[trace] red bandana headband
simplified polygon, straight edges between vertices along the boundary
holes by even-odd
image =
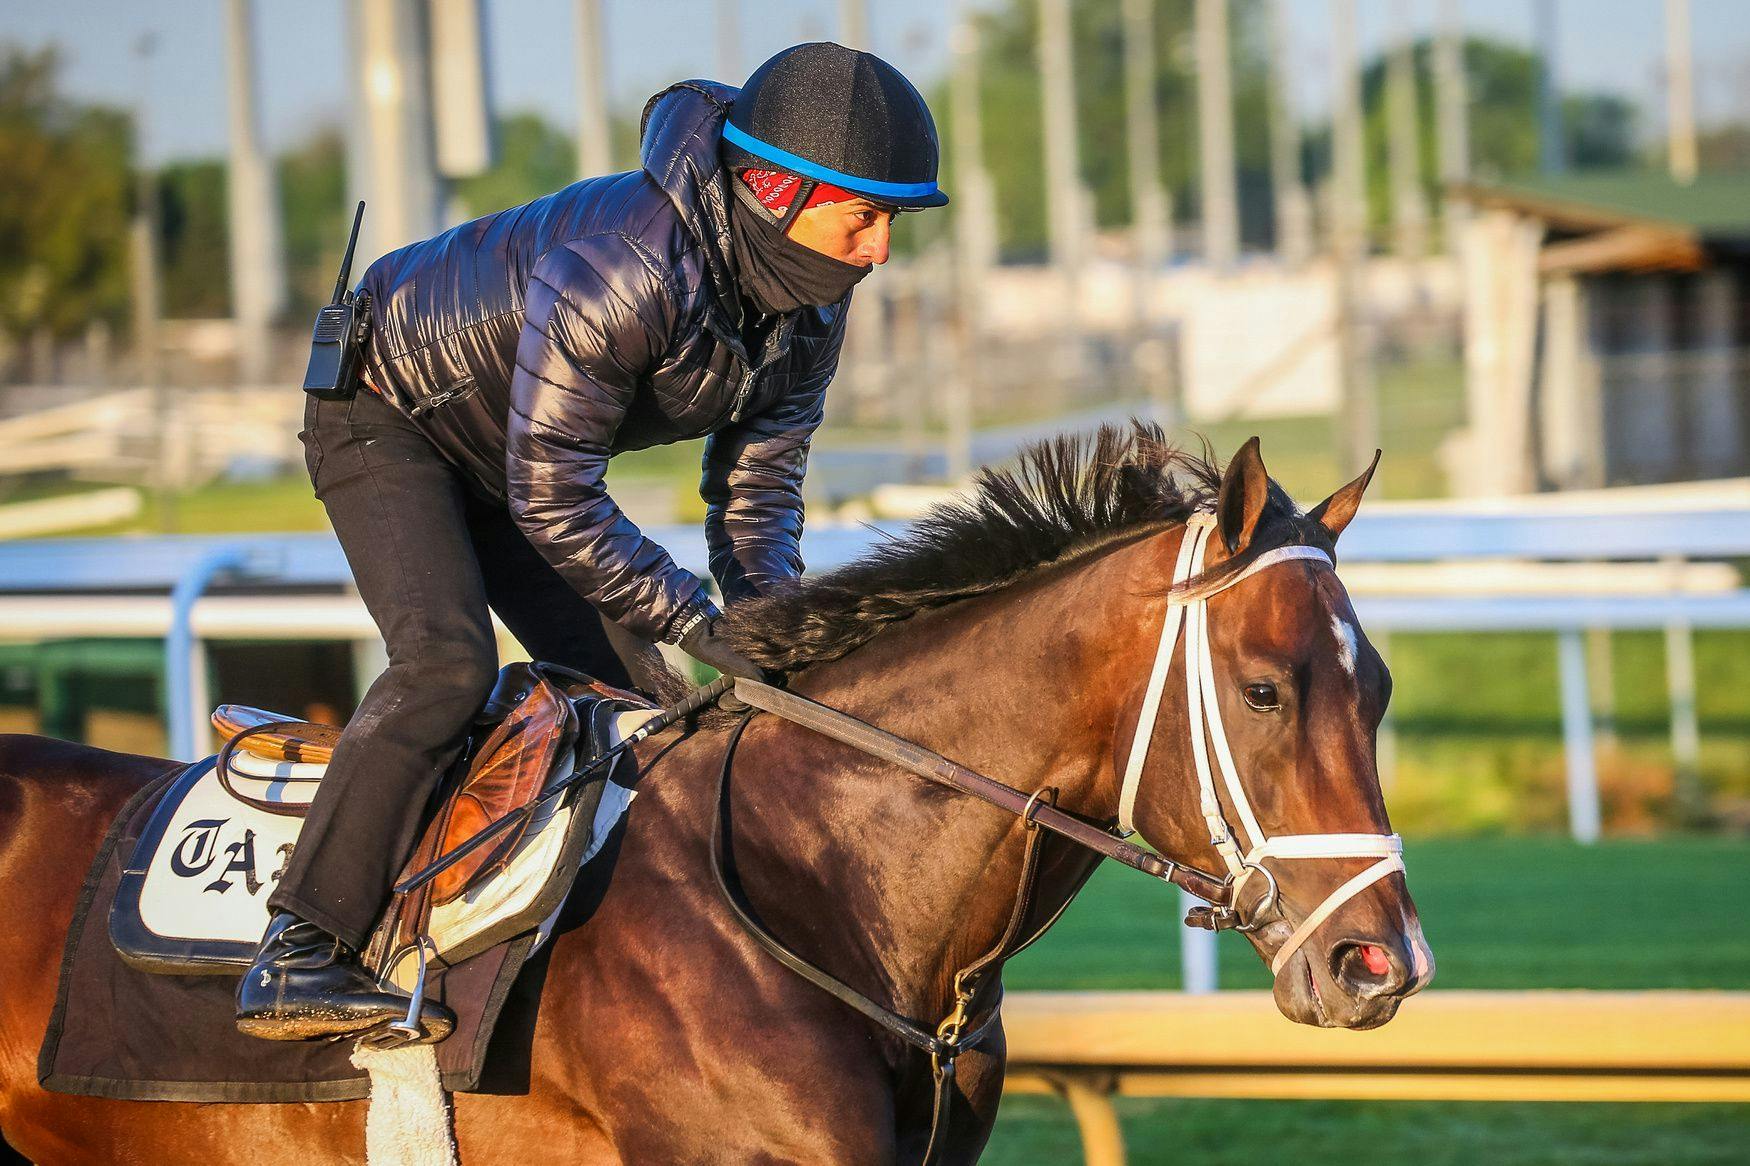
[[[804,181],[801,177],[784,171],[751,168],[741,170],[738,176],[764,207],[779,217],[784,218]],[[825,183],[816,183],[796,213],[815,207],[863,197],[843,188]]]

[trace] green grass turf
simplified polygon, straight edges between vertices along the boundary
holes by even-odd
[[[1750,937],[1742,905],[1750,901],[1750,843],[1718,837],[1606,842],[1588,847],[1555,838],[1504,837],[1475,839],[1411,839],[1407,845],[1410,885],[1438,964],[1436,988],[1750,989]],[[1132,1163],[1253,1166],[1291,1160],[1298,1166],[1347,1166],[1373,1157],[1432,1166],[1484,1163],[1653,1166],[1750,1162],[1750,1105],[1520,1104],[1139,1099],[1119,1103]],[[1179,927],[1173,898],[1141,876],[1107,864],[1047,939],[1014,962],[1005,978],[1013,989],[1177,988]],[[1065,1106],[1049,1098],[1008,1099],[984,1162],[998,1166],[1079,1161],[1079,1143]],[[1268,972],[1244,941],[1228,934],[1221,939],[1221,978],[1225,988],[1266,988]]]
[[[1750,1106],[1574,1103],[1544,1104],[1126,1099],[1118,1103],[1131,1166],[1275,1166],[1354,1166],[1372,1162],[1434,1166],[1738,1166],[1750,1160]],[[1006,1099],[982,1166],[1040,1166],[1080,1162],[1080,1140],[1061,1103],[1047,1097]]]
[[[1409,885],[1438,965],[1436,989],[1599,988],[1750,988],[1750,928],[1744,927],[1745,903],[1750,903],[1750,843],[1726,838],[1677,838],[1657,841],[1613,840],[1586,847],[1560,838],[1510,837],[1411,839],[1406,844]],[[1177,989],[1181,927],[1175,897],[1136,872],[1106,863],[1053,931],[1011,965],[1004,979],[1011,989]],[[1219,938],[1223,987],[1267,988],[1268,972],[1244,939],[1229,933]]]

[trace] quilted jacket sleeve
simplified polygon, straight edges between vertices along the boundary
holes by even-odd
[[[838,306],[831,332],[815,341],[817,352],[792,393],[768,410],[712,435],[706,442],[700,493],[707,505],[706,532],[710,569],[728,603],[761,592],[775,582],[800,575],[804,566],[799,549],[804,517],[802,487],[811,437],[822,420],[826,389],[836,372],[843,339],[847,305]]]
[[[677,325],[676,301],[652,260],[624,234],[605,234],[577,240],[546,254],[535,267],[525,294],[525,316],[511,387],[507,464],[510,509],[523,533],[564,578],[607,617],[650,641],[662,638],[676,614],[689,607],[701,584],[629,520],[607,492],[604,479],[612,442],[642,376],[665,355]]]

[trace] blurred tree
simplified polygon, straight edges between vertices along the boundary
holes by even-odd
[[[1700,169],[1703,173],[1741,173],[1750,170],[1750,123],[1740,122],[1713,126],[1702,131],[1698,138]]]
[[[72,337],[96,319],[118,326],[125,320],[128,281],[126,240],[130,210],[129,163],[133,147],[129,118],[118,109],[72,103],[57,93],[59,60],[53,47],[35,52],[0,46],[0,212],[0,332],[11,340],[43,330],[57,337]]]
[[[1635,164],[1635,137],[1640,111],[1632,101],[1619,95],[1599,93],[1570,96],[1563,101],[1563,111],[1570,165],[1577,169],[1603,169],[1624,168]]]
[[[231,314],[226,164],[218,158],[174,162],[163,166],[158,175],[158,191],[162,294],[165,315],[175,318],[223,318]]]
[[[1473,37],[1465,42],[1464,57],[1469,97],[1470,152],[1473,177],[1484,182],[1536,172],[1539,162],[1536,92],[1541,65],[1537,53],[1520,46]],[[1601,93],[1569,93],[1562,102],[1568,163],[1575,169],[1624,167],[1634,163],[1637,107],[1624,97]],[[1386,57],[1377,55],[1366,64],[1362,79],[1370,218],[1377,228],[1389,221],[1388,129],[1385,92]],[[1422,39],[1413,48],[1416,79],[1421,174],[1433,206],[1440,206],[1431,42]],[[1314,174],[1328,173],[1329,130],[1322,126],[1308,133],[1308,159]]]
[[[1004,9],[980,15],[981,73],[985,164],[991,173],[1001,211],[1000,244],[1008,259],[1041,258],[1046,244],[1042,127],[1037,56],[1037,4],[1032,0],[1012,0]],[[1119,0],[1086,0],[1075,5],[1072,18],[1078,131],[1083,181],[1092,195],[1096,224],[1105,228],[1129,223],[1128,155],[1125,146],[1122,24]],[[1265,0],[1233,0],[1232,77],[1242,238],[1250,245],[1265,245],[1270,239]],[[1197,211],[1197,117],[1191,36],[1193,0],[1162,0],[1156,19],[1162,179],[1172,195],[1177,218],[1195,218]],[[953,133],[945,82],[930,96],[945,135]],[[952,174],[944,174],[944,185],[952,194]]]
[[[456,182],[455,193],[469,215],[485,215],[532,200],[565,187],[578,179],[575,146],[572,137],[531,111],[504,116],[497,121],[498,154],[494,165],[487,172]]]
[[[319,129],[307,141],[280,156],[277,166],[280,188],[290,319],[307,319],[330,298],[337,268],[351,220],[352,206],[347,202],[345,144],[342,130],[332,126]],[[376,257],[370,255],[354,266],[355,279],[363,265]]]

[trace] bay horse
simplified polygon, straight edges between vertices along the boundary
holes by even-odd
[[[1267,475],[1254,438],[1219,475],[1207,459],[1171,449],[1158,429],[1139,425],[1035,447],[1010,471],[985,471],[966,501],[940,509],[863,561],[737,606],[728,618],[737,647],[805,694],[1025,790],[1055,786],[1058,806],[1104,826],[1115,825],[1179,552],[1201,513],[1214,513],[1202,578],[1229,574],[1269,547],[1318,548],[1211,595],[1206,608],[1219,714],[1253,814],[1269,834],[1389,835],[1375,764],[1375,733],[1391,684],[1328,561],[1372,470],[1304,514]],[[716,891],[710,853],[729,717],[651,738],[608,886],[589,916],[552,940],[520,1093],[454,1097],[454,1129],[463,1163],[916,1163],[930,1129],[931,1061],[782,966],[750,939]],[[865,994],[911,1017],[941,1016],[950,1000],[952,973],[990,947],[1009,923],[1026,830],[1022,820],[770,715],[745,725],[728,802],[740,894],[786,944]],[[364,1104],[244,1105],[135,1102],[47,1094],[36,1083],[35,1063],[80,882],[110,820],[133,791],[175,764],[27,736],[0,737],[0,893],[6,938],[0,977],[0,1131],[16,1153],[40,1164],[342,1162],[362,1160]],[[1339,905],[1275,972],[1274,1001],[1290,1021],[1359,1029],[1384,1024],[1434,970],[1400,865]],[[1218,867],[1195,771],[1183,664],[1174,658],[1128,814],[1142,840],[1181,863]],[[1246,934],[1267,961],[1369,858],[1271,862],[1274,917]],[[962,1057],[943,1162],[975,1162],[996,1119],[1005,1061],[999,1029]],[[1063,908],[1091,874],[1097,857],[1055,838],[1043,853],[1029,928]],[[1220,813],[1237,822],[1229,793],[1219,788]]]

